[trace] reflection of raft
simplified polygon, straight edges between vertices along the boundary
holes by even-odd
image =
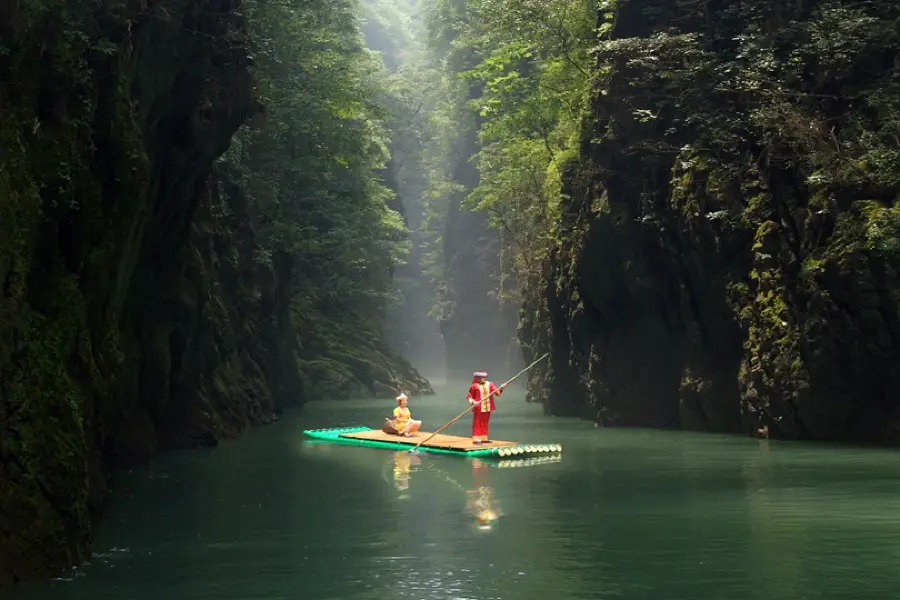
[[[478,445],[473,444],[470,438],[438,434],[419,447],[418,451],[442,454],[450,454],[481,458],[492,457],[514,459],[560,454],[563,448],[558,444],[520,444],[516,442],[499,441]],[[316,439],[350,445],[397,450],[410,450],[421,441],[431,435],[429,432],[418,432],[409,437],[401,437],[366,427],[353,427],[333,429],[305,430],[303,434]]]
[[[494,462],[491,465],[501,468],[524,467],[561,462],[561,456],[558,454],[552,455],[526,456],[515,460],[505,459]]]

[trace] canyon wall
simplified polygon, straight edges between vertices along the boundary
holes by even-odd
[[[606,424],[684,428],[799,439],[897,441],[900,434],[900,406],[893,391],[900,380],[900,330],[898,226],[900,78],[900,9],[893,3],[806,2],[788,5],[768,1],[683,3],[666,0],[619,0],[613,13],[600,13],[598,25],[608,35],[598,46],[596,83],[584,122],[580,157],[568,164],[561,229],[568,233],[545,263],[541,283],[532,287],[521,311],[520,334],[527,358],[549,351],[553,357],[532,374],[532,395],[552,414],[588,417]]]

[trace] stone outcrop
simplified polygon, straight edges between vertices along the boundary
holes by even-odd
[[[235,298],[206,289],[226,275],[212,272],[214,236],[196,231],[194,215],[213,206],[209,179],[214,159],[225,150],[234,131],[260,107],[252,97],[247,55],[241,44],[241,23],[232,0],[189,0],[172,3],[149,2],[133,8],[117,3],[7,3],[0,68],[0,149],[0,424],[0,582],[42,576],[88,556],[91,514],[103,504],[107,465],[137,461],[163,446],[207,444],[254,421],[270,420],[276,405],[269,397],[249,404],[223,399],[253,376],[251,362],[235,366],[242,353],[228,312],[240,310]],[[231,339],[213,355],[197,349],[205,335]],[[276,275],[262,292],[273,305],[280,302]],[[237,404],[248,414],[230,414]]]

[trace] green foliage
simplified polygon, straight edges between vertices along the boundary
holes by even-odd
[[[601,63],[614,64],[630,84],[617,90],[617,100],[644,128],[639,130],[642,136],[653,130],[652,149],[675,154],[687,140],[711,161],[733,171],[756,139],[764,145],[772,163],[781,168],[797,168],[815,196],[827,202],[839,189],[851,186],[865,190],[863,195],[885,196],[900,184],[900,98],[896,73],[882,66],[900,40],[896,25],[897,5],[886,1],[851,3],[837,1],[819,2],[806,18],[792,14],[793,8],[759,0],[732,7],[709,20],[686,9],[658,16],[678,23],[678,27],[643,37],[603,41],[595,50]],[[604,135],[614,137],[623,124],[615,122]]]
[[[48,573],[58,566],[81,562],[90,541],[89,496],[103,493],[89,480],[90,448],[95,432],[88,428],[118,371],[117,322],[95,317],[97,282],[116,269],[100,263],[112,257],[118,267],[115,220],[138,204],[141,192],[128,184],[143,175],[140,146],[132,143],[133,123],[130,104],[117,95],[117,88],[127,86],[119,68],[126,60],[109,38],[126,25],[122,6],[90,1],[70,2],[30,0],[0,8],[0,234],[0,457],[0,512],[10,517],[0,532],[0,587],[10,575],[26,578]],[[105,204],[98,176],[98,146],[119,148],[122,155],[111,158],[123,167],[120,179],[129,202]],[[88,239],[95,245],[77,260]],[[112,119],[103,109],[115,110]]]
[[[583,147],[590,151],[568,182],[573,184],[572,222],[587,223],[589,244],[575,257],[579,272],[569,266],[567,252],[579,243],[580,232],[567,232],[573,239],[547,266],[567,308],[588,288],[599,319],[621,319],[623,308],[603,297],[628,297],[637,277],[609,285],[600,279],[605,269],[628,269],[633,258],[649,276],[647,290],[634,299],[654,298],[683,332],[683,347],[673,350],[673,361],[716,364],[731,352],[740,365],[739,394],[747,425],[756,431],[760,418],[790,437],[844,436],[850,427],[877,420],[897,409],[891,398],[896,349],[888,337],[897,308],[893,291],[900,239],[897,202],[900,197],[900,69],[900,4],[886,0],[816,0],[800,3],[749,0],[715,5],[693,2],[621,2],[598,28],[602,36],[593,49],[597,85],[592,91],[591,122],[584,120]],[[634,331],[624,326],[625,335],[613,334],[598,343],[608,355],[616,352]],[[610,212],[600,218],[588,213],[589,205],[605,195]],[[609,373],[610,397],[628,395]],[[647,310],[639,312],[641,329],[657,317]],[[577,347],[572,353],[586,356],[589,350]]]
[[[581,119],[590,82],[591,58],[588,54],[595,38],[594,25],[597,6],[593,0],[553,0],[545,3],[526,0],[468,0],[463,13],[459,4],[449,1],[439,3],[432,16],[433,36],[443,35],[443,46],[433,39],[435,49],[446,48],[444,89],[448,97],[440,127],[451,140],[460,123],[469,123],[476,129],[478,146],[473,161],[478,168],[479,180],[464,203],[466,209],[487,212],[491,225],[500,231],[503,282],[510,276],[521,285],[538,277],[541,262],[557,235],[563,179],[568,163],[577,158]],[[453,178],[436,170],[431,194],[436,199],[458,191],[450,182]],[[517,297],[514,286],[502,285],[503,293]],[[474,99],[464,95],[470,90],[480,90]],[[449,148],[440,155],[448,156]]]
[[[339,354],[353,352],[360,339],[383,339],[385,312],[401,300],[391,274],[408,256],[409,242],[403,218],[392,207],[394,195],[381,178],[390,161],[391,128],[409,103],[395,80],[389,77],[378,55],[365,49],[358,28],[358,6],[354,0],[315,0],[298,6],[250,1],[246,5],[255,52],[257,88],[267,111],[265,121],[252,123],[239,132],[224,159],[235,173],[255,217],[254,228],[262,244],[259,260],[267,263],[280,254],[289,257],[293,266],[292,315],[303,356],[319,365],[340,363]],[[399,16],[368,10],[366,19],[387,18],[387,26],[404,28]]]
[[[417,12],[410,2],[399,0],[360,0],[361,26],[367,47],[381,53],[382,59],[387,69],[394,73],[402,66],[418,60],[416,54],[419,43],[418,37],[421,32],[417,26],[418,18]]]

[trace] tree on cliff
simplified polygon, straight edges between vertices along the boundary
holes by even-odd
[[[360,393],[366,388],[390,393],[392,385],[427,390],[406,365],[404,373],[390,373],[402,362],[385,345],[385,314],[400,299],[391,274],[410,251],[402,216],[389,206],[394,195],[378,177],[390,160],[390,114],[375,102],[384,92],[384,65],[364,48],[357,27],[357,2],[321,0],[296,6],[248,2],[247,13],[256,50],[256,74],[260,96],[267,108],[267,121],[259,127],[248,127],[239,132],[225,160],[235,169],[240,185],[256,216],[256,226],[263,242],[261,259],[268,261],[280,253],[289,257],[293,266],[292,316],[301,342],[301,370],[312,385],[307,388],[316,395]]]
[[[551,244],[567,231],[559,231],[560,202],[567,163],[577,159],[581,117],[591,76],[592,61],[589,51],[593,44],[597,5],[593,0],[555,0],[537,3],[526,0],[470,0],[466,6],[468,16],[457,43],[472,50],[478,58],[476,65],[461,74],[466,79],[477,83],[483,94],[469,103],[481,118],[478,132],[480,149],[474,159],[480,174],[479,183],[468,196],[463,206],[490,214],[490,225],[499,230],[505,269],[513,271],[512,285],[502,290],[521,305],[522,297],[515,284],[534,286],[538,281]]]
[[[482,94],[481,82],[463,79],[460,75],[479,63],[478,49],[466,42],[471,16],[465,0],[436,0],[428,5],[427,18],[429,46],[440,75],[435,87],[438,93],[432,118],[434,138],[428,150],[427,162],[429,174],[427,213],[425,228],[427,249],[424,261],[428,272],[439,289],[435,310],[446,343],[451,377],[467,376],[476,363],[483,368],[509,369],[521,361],[515,341],[516,302],[505,292],[515,286],[503,257],[505,250],[498,231],[490,228],[485,214],[469,210],[464,204],[466,196],[479,185],[480,174],[473,161],[480,148],[478,133],[481,117],[470,103]]]

